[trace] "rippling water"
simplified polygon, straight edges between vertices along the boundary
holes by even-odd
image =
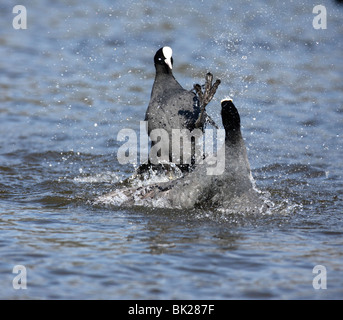
[[[343,46],[342,7],[332,1],[324,1],[327,12],[327,30],[316,30],[312,25],[314,4],[310,1],[274,3],[267,1],[173,1],[168,2],[98,1],[36,1],[27,4],[27,30],[15,30],[12,26],[14,1],[1,4],[0,45],[0,299],[44,298],[159,299],[228,299],[233,298],[310,299],[343,298],[343,218],[342,214],[343,198],[342,168],[343,150],[343,77],[342,52]],[[149,210],[142,208],[122,209],[91,204],[93,199],[113,189],[116,182],[129,176],[134,168],[117,163],[117,151],[122,142],[117,141],[117,132],[124,127],[138,131],[149,101],[154,75],[152,58],[156,50],[163,45],[170,45],[174,52],[174,75],[184,87],[191,88],[195,82],[202,82],[205,72],[210,71],[223,82],[207,111],[219,123],[220,100],[227,95],[232,96],[241,114],[244,135],[253,172],[258,188],[268,192],[275,205],[270,215],[250,217],[206,211]],[[27,289],[13,289],[14,265],[25,265],[27,273]],[[312,281],[316,275],[312,271],[315,265],[325,266],[327,271],[327,289],[314,289]]]

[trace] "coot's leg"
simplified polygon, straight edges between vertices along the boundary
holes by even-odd
[[[202,126],[203,122],[203,117],[207,104],[212,100],[221,81],[218,78],[213,85],[212,83],[213,79],[213,75],[211,73],[207,73],[205,77],[205,81],[204,92],[202,92],[202,87],[198,84],[194,84],[194,89],[199,98],[200,106],[201,111],[197,120],[195,124],[195,128],[198,128]]]

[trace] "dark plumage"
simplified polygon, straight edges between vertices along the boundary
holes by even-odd
[[[200,98],[192,91],[184,89],[178,82],[173,75],[172,70],[173,65],[172,50],[169,46],[158,49],[154,57],[154,61],[156,72],[154,83],[152,89],[150,101],[146,112],[145,119],[148,123],[147,127],[149,136],[154,129],[163,129],[168,133],[169,141],[169,161],[172,162],[172,129],[186,129],[191,132],[195,129],[199,129],[203,130],[206,121],[213,122],[208,116],[205,111],[205,107],[211,100],[220,82],[219,79],[213,87],[212,83],[213,75],[207,74],[205,91],[202,95],[200,86],[194,87],[198,94],[201,94]],[[152,147],[158,142],[152,139]],[[166,140],[162,143],[166,144]]]
[[[261,193],[255,187],[250,168],[245,145],[240,128],[240,117],[238,112],[231,100],[224,99],[221,103],[222,109],[221,113],[224,129],[225,127],[225,142],[219,153],[223,154],[224,158],[218,161],[224,161],[223,166],[223,170],[217,174],[210,175],[208,170],[213,159],[211,156],[205,159],[203,163],[196,166],[194,170],[181,176],[169,182],[152,182],[151,184],[140,187],[127,187],[113,192],[100,198],[98,202],[111,203],[117,205],[131,206],[136,205],[151,207],[157,207],[187,209],[200,208],[219,209],[229,213],[262,213],[266,212],[272,203],[264,198]]]
[[[216,155],[209,156],[195,165],[191,170],[184,170],[172,163],[145,164],[140,166],[133,176],[125,181],[117,190],[98,199],[98,203],[110,203],[116,205],[137,206],[187,209],[200,208],[219,209],[231,213],[263,213],[268,209],[269,204],[255,187],[251,172],[244,141],[242,137],[239,113],[231,100],[225,98],[221,103],[221,112],[222,120],[225,131],[225,142]],[[206,76],[204,92],[199,84],[194,86],[197,95],[190,91],[185,90],[175,79],[172,73],[172,50],[168,47],[164,47],[158,50],[154,58],[156,75],[145,120],[148,121],[148,130],[149,136],[154,129],[163,129],[169,134],[162,143],[171,145],[172,129],[187,129],[191,131],[199,128],[203,129],[207,116],[205,112],[205,107],[212,99],[220,82],[218,79],[212,86],[213,77],[209,72]],[[171,160],[171,149],[168,154]],[[152,145],[159,142],[153,140]]]
[[[164,199],[169,207],[189,209],[197,207],[218,208],[236,212],[259,212],[266,209],[265,205],[254,185],[254,181],[252,177],[245,145],[240,128],[240,117],[238,112],[232,101],[224,99],[221,103],[222,109],[221,113],[223,125],[225,130],[225,143],[219,153],[223,152],[225,158],[216,161],[224,161],[223,166],[223,171],[213,175],[209,175],[209,170],[211,161],[211,157],[205,159],[204,163],[198,166],[191,172],[187,174],[182,178],[172,181],[167,184],[156,186],[150,191],[149,197],[156,199]]]
[[[177,81],[174,77],[172,71],[173,60],[172,55],[172,49],[169,47],[162,47],[155,53],[154,61],[156,72],[155,79],[151,94],[151,98],[146,113],[145,120],[148,121],[148,134],[154,129],[165,129],[170,135],[172,129],[184,129],[193,130],[200,113],[200,105],[199,100],[194,92],[184,89]]]

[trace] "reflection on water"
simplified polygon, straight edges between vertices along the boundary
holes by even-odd
[[[0,252],[0,298],[40,298],[167,299],[292,298],[303,299],[342,298],[342,167],[342,63],[342,7],[333,1],[325,3],[328,15],[327,30],[313,29],[313,2],[271,4],[264,1],[244,2],[209,1],[201,3],[190,1],[135,3],[131,1],[55,2],[46,0],[26,4],[28,17],[26,30],[15,30],[12,26],[14,1],[0,5],[5,18],[0,21]],[[206,72],[210,71],[223,81],[207,112],[220,124],[220,99],[232,96],[241,115],[244,136],[253,173],[258,187],[269,193],[275,205],[270,216],[250,217],[203,210],[180,211],[137,208],[125,209],[92,205],[95,198],[112,190],[118,182],[130,175],[134,168],[117,163],[117,151],[121,144],[116,137],[122,127],[139,131],[139,121],[143,120],[154,78],[153,55],[161,45],[171,45],[174,53],[174,75],[183,86],[191,89],[194,83],[201,82]],[[28,273],[28,289],[18,291],[12,288],[13,265],[25,265]],[[313,266],[325,265],[328,275],[327,291],[312,288]]]

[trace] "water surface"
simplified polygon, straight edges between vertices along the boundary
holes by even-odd
[[[27,30],[15,30],[12,26],[14,1],[1,4],[0,43],[0,298],[6,299],[343,299],[343,218],[342,214],[343,196],[342,170],[343,148],[343,83],[342,48],[343,44],[342,7],[330,0],[323,3],[327,10],[327,30],[315,30],[312,25],[314,4],[310,1],[274,3],[267,1],[172,1],[168,2],[98,1],[36,1],[27,4]],[[139,131],[139,121],[143,120],[154,78],[153,55],[163,45],[172,46],[174,53],[174,75],[185,88],[192,88],[194,82],[202,82],[205,72],[210,71],[223,81],[207,112],[220,124],[220,99],[231,95],[240,113],[251,166],[258,188],[268,193],[275,205],[270,214],[258,217],[227,215],[211,211],[190,211],[94,206],[91,200],[115,188],[115,183],[131,174],[134,167],[117,163],[117,151],[122,143],[117,140],[117,134],[123,127]],[[15,290],[12,285],[14,265],[25,265],[27,272],[27,290]],[[324,265],[327,271],[327,290],[314,290],[312,281],[316,275],[312,271],[315,265]]]

